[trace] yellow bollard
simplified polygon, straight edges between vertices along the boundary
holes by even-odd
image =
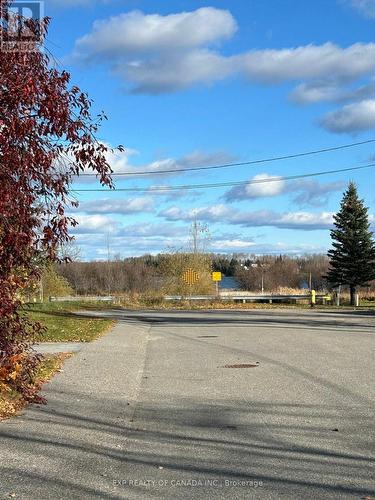
[[[316,304],[316,292],[315,290],[311,290],[311,307],[314,307]]]

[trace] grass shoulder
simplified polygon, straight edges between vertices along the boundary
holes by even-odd
[[[80,316],[78,313],[83,310],[97,309],[100,307],[95,304],[75,303],[63,302],[61,303],[41,303],[25,305],[24,310],[31,320],[40,322],[44,328],[43,332],[34,339],[38,342],[79,342],[89,342],[99,337],[108,331],[115,322],[109,319],[98,318],[93,315]]]

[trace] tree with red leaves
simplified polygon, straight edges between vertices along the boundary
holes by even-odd
[[[31,384],[40,359],[31,347],[33,336],[39,326],[31,323],[22,312],[20,297],[23,289],[40,276],[42,258],[56,259],[56,251],[60,243],[70,240],[68,227],[77,223],[66,215],[66,209],[75,204],[68,197],[73,178],[85,170],[95,171],[101,184],[112,188],[111,169],[106,159],[106,146],[94,137],[105,115],[99,115],[94,119],[90,111],[92,102],[77,86],[71,86],[69,72],[57,70],[48,54],[43,51],[42,45],[49,23],[48,17],[39,21],[16,19],[14,14],[11,22],[6,7],[10,4],[0,0],[3,8],[0,15],[0,35],[3,40],[9,38],[10,31],[16,29],[20,21],[27,25],[28,31],[39,35],[27,50],[0,50],[0,297],[0,387],[6,383],[13,385],[26,399],[35,400],[38,391]]]

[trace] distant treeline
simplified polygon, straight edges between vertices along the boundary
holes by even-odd
[[[261,290],[263,285],[264,290],[273,291],[282,288],[298,289],[299,288],[311,288],[319,291],[327,289],[327,283],[325,276],[328,270],[329,261],[326,255],[312,255],[300,257],[280,256],[264,256],[246,259],[236,269],[235,276],[243,289],[254,291]]]
[[[208,290],[207,274],[210,270],[215,271],[220,271],[226,276],[235,277],[241,289],[253,291],[260,291],[263,283],[264,290],[272,291],[281,288],[307,288],[311,285],[312,289],[321,290],[328,288],[324,277],[328,268],[328,258],[324,255],[313,255],[298,257],[293,257],[284,255],[272,256],[262,256],[238,254],[227,255],[203,254],[195,255],[187,253],[184,254],[170,254],[146,255],[139,257],[112,260],[108,262],[99,261],[85,262],[77,261],[58,265],[55,270],[66,279],[76,294],[88,295],[95,294],[126,293],[142,293],[160,291],[166,287],[170,289],[178,289],[180,278],[185,268],[190,267],[196,267],[196,271],[205,277],[204,289]]]

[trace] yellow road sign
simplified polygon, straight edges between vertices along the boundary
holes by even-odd
[[[191,268],[189,268],[183,273],[182,277],[183,281],[189,285],[192,285],[199,281],[199,276],[197,272]]]
[[[212,275],[212,280],[217,282],[222,280],[222,273],[220,272],[213,272]]]

